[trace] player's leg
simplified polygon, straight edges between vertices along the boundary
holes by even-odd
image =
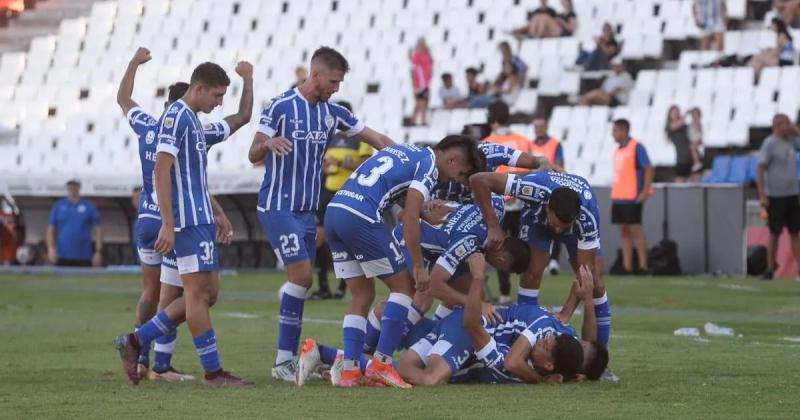
[[[160,280],[161,284],[158,311],[167,311],[171,304],[172,306],[166,314],[176,321],[181,322],[185,320],[185,304],[183,300],[183,284],[178,273],[176,257],[174,251],[163,258]],[[171,362],[177,340],[177,328],[155,339],[153,368],[148,379],[172,382],[195,380],[194,376],[180,372],[173,367]]]
[[[518,304],[528,304],[539,305],[539,291],[544,271],[549,263],[550,257],[550,251],[553,245],[553,235],[548,229],[542,226],[529,223],[529,220],[524,215],[520,232],[520,239],[526,242],[530,249],[530,263],[527,269],[521,276],[517,300]]]
[[[136,245],[143,277],[143,285],[142,292],[137,303],[135,325],[133,329],[137,330],[155,315],[159,299],[160,286],[159,279],[160,273],[161,255],[153,249],[160,227],[160,220],[146,217],[137,219],[135,226]],[[141,349],[137,368],[141,377],[146,377],[149,366],[149,359],[150,347],[146,346]]]

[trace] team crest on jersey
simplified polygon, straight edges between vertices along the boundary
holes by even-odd
[[[592,198],[592,193],[588,190],[584,190],[583,194],[585,199],[587,200],[591,200]]]
[[[152,144],[155,139],[155,132],[153,131],[149,131],[146,135],[145,140],[147,145]]]
[[[461,257],[463,257],[466,253],[467,251],[465,246],[463,245],[459,245],[455,250],[455,255],[460,258]]]
[[[533,194],[533,187],[529,186],[523,186],[522,191],[522,195],[527,196],[532,196]]]
[[[172,128],[174,125],[174,118],[166,118],[164,121],[164,127],[168,129]]]
[[[335,121],[334,117],[330,115],[326,115],[325,119],[324,120],[325,125],[328,130],[332,129],[334,125]]]

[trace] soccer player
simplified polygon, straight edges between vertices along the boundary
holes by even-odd
[[[198,111],[208,113],[221,104],[230,81],[224,70],[214,63],[203,63],[196,67],[192,74],[188,90],[182,98],[169,106],[159,120],[157,156],[154,172],[154,185],[162,223],[153,248],[164,256],[174,249],[179,273],[184,286],[184,297],[176,300],[136,332],[119,338],[119,345],[125,371],[134,385],[139,379],[136,369],[136,354],[153,339],[174,330],[184,313],[205,373],[204,383],[214,386],[249,386],[254,382],[239,378],[222,369],[219,361],[215,333],[211,325],[209,308],[216,301],[219,285],[217,243],[214,230],[215,217],[222,210],[211,201],[207,186],[206,153],[208,145],[203,127],[197,116]],[[252,77],[252,66],[244,65],[240,74],[248,80]]]
[[[278,351],[272,371],[272,378],[295,381],[296,357],[300,339],[305,298],[313,278],[312,268],[316,250],[316,232],[315,217],[320,195],[320,181],[326,148],[337,129],[343,131],[349,136],[354,136],[379,150],[394,143],[391,139],[367,127],[344,107],[328,101],[337,90],[349,68],[347,60],[337,51],[328,47],[320,47],[311,55],[310,76],[299,86],[283,93],[271,101],[262,112],[258,129],[249,151],[250,162],[265,161],[265,175],[260,189],[257,207],[259,221],[273,249],[284,265],[289,280],[282,288],[278,334]]]
[[[161,224],[161,218],[153,186],[153,171],[156,159],[156,138],[158,127],[157,121],[142,109],[132,98],[136,72],[139,66],[151,60],[150,50],[140,46],[131,59],[120,83],[117,95],[117,102],[139,140],[139,154],[142,170],[143,190],[138,203],[138,213],[135,232],[138,252],[144,279],[142,293],[137,304],[135,329],[138,328],[182,294],[182,284],[178,273],[174,251],[164,257],[153,249]],[[243,78],[243,90],[238,112],[225,118],[219,122],[203,126],[205,139],[209,147],[226,139],[249,121],[252,114],[253,98],[252,65],[246,62],[240,62],[235,70]],[[179,381],[194,379],[192,375],[183,374],[172,368],[170,360],[175,345],[176,331],[156,339],[156,353],[154,371],[148,375],[151,380]],[[167,100],[164,105],[165,109],[185,95],[189,85],[181,81],[169,86]],[[216,216],[216,224],[222,233],[222,243],[232,240],[232,227],[223,211]],[[149,364],[149,346],[142,349],[139,359],[139,377],[145,377]]]
[[[329,205],[325,225],[337,277],[347,281],[352,294],[352,300],[343,321],[344,355],[344,371],[340,386],[349,387],[370,383],[379,383],[389,386],[406,388],[411,387],[401,379],[392,366],[392,356],[399,343],[414,291],[426,291],[429,281],[420,246],[419,220],[422,207],[436,181],[464,181],[468,175],[485,165],[483,157],[471,139],[463,136],[448,136],[431,148],[422,148],[411,145],[395,145],[380,151],[360,166],[337,193]],[[381,334],[372,362],[363,375],[359,366],[358,357],[363,347],[366,328],[366,317],[375,295],[373,277],[378,277],[385,282],[391,291],[381,322]],[[400,199],[405,195],[403,215],[404,235],[413,265],[413,278],[405,266],[404,257],[392,239],[390,229],[382,222],[382,212]]]
[[[610,336],[611,310],[601,273],[602,256],[600,252],[599,215],[595,194],[585,179],[575,175],[550,172],[540,172],[522,176],[493,173],[479,173],[470,178],[470,182],[476,202],[485,218],[489,231],[489,247],[500,247],[506,237],[491,207],[491,193],[512,195],[526,203],[521,222],[520,237],[530,245],[530,264],[522,277],[518,294],[518,303],[538,304],[539,290],[544,271],[549,262],[553,241],[557,239],[566,246],[573,269],[577,274],[579,266],[587,266],[592,270],[594,277],[594,308],[598,323],[598,341],[606,347]]]

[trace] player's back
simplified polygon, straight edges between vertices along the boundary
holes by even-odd
[[[381,212],[404,196],[409,188],[414,188],[423,193],[423,197],[426,201],[438,176],[436,168],[434,151],[428,147],[422,148],[413,145],[404,144],[386,147],[371,157],[357,168],[331,201],[331,205],[347,208],[360,214],[374,222],[381,221]]]
[[[161,116],[158,123],[158,142],[157,151],[169,153],[175,157],[172,173],[172,193],[173,211],[176,229],[192,226],[214,223],[207,183],[207,167],[206,144],[204,129],[195,112],[191,110],[183,100],[178,100],[169,106]]]
[[[478,149],[485,157],[486,163],[485,172],[493,172],[503,166],[514,166],[522,153],[522,151],[514,149],[506,145],[491,143],[483,141],[477,144]],[[434,189],[433,196],[434,198],[462,203],[469,203],[473,202],[471,191],[467,185],[454,182],[438,182]]]
[[[139,107],[134,107],[128,113],[127,119],[129,124],[137,136],[139,156],[142,175],[142,192],[139,204],[139,213],[149,213],[158,216],[159,212],[153,186],[153,172],[155,167],[157,142],[158,121]]]
[[[564,333],[568,333],[574,336],[576,335],[572,327],[564,324],[552,314],[545,309],[536,305],[507,304],[506,307],[499,310],[502,321],[494,325],[487,325],[487,330],[498,343],[504,343],[510,346],[521,335],[527,330],[534,334],[544,335],[552,333],[560,334]]]

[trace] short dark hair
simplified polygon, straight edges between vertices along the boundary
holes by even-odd
[[[349,63],[343,55],[331,47],[323,46],[314,51],[311,61],[319,60],[327,66],[332,69],[343,71],[346,74],[349,70]]]
[[[509,125],[510,117],[510,112],[509,107],[506,103],[501,100],[493,101],[488,107],[487,118],[489,124],[496,123],[505,126]]]
[[[631,130],[630,129],[630,124],[628,120],[623,118],[614,121],[613,124],[627,131]]]
[[[549,202],[548,211],[554,212],[557,218],[564,223],[569,223],[574,222],[578,215],[581,207],[580,196],[577,192],[567,187],[558,187],[552,191]]]
[[[191,84],[199,83],[210,87],[229,86],[230,84],[230,80],[224,69],[215,63],[209,62],[204,62],[196,67],[192,73],[190,81]]]
[[[498,48],[504,48],[510,50],[511,50],[511,46],[510,46],[509,42],[505,41],[503,41],[499,43]]]
[[[452,79],[452,77],[453,77],[451,73],[444,73],[441,75],[441,79],[444,80],[448,79]]]
[[[168,87],[168,102],[172,103],[182,98],[185,94],[189,87],[189,84],[184,82],[176,82]]]
[[[337,105],[339,105],[345,108],[352,113],[353,109],[351,104],[347,101],[343,101],[336,101]]]
[[[434,150],[445,151],[454,147],[459,147],[464,150],[468,164],[472,167],[468,174],[469,175],[482,171],[486,168],[486,157],[477,147],[477,143],[478,142],[467,136],[461,135],[448,135],[435,145],[433,147]]]
[[[503,249],[511,254],[512,262],[510,271],[514,273],[522,273],[527,270],[530,260],[530,251],[528,245],[522,240],[513,236],[508,236],[503,243]]]
[[[580,372],[582,365],[584,356],[582,347],[579,341],[574,337],[568,334],[561,334],[556,337],[556,344],[553,353],[553,373],[560,374],[567,380],[575,377]]]
[[[465,71],[465,73],[470,74],[476,75],[480,72],[474,67],[468,67]]]
[[[589,380],[596,380],[600,378],[608,365],[609,357],[607,348],[601,344],[595,341],[591,342],[593,354],[589,361],[584,373]]]

